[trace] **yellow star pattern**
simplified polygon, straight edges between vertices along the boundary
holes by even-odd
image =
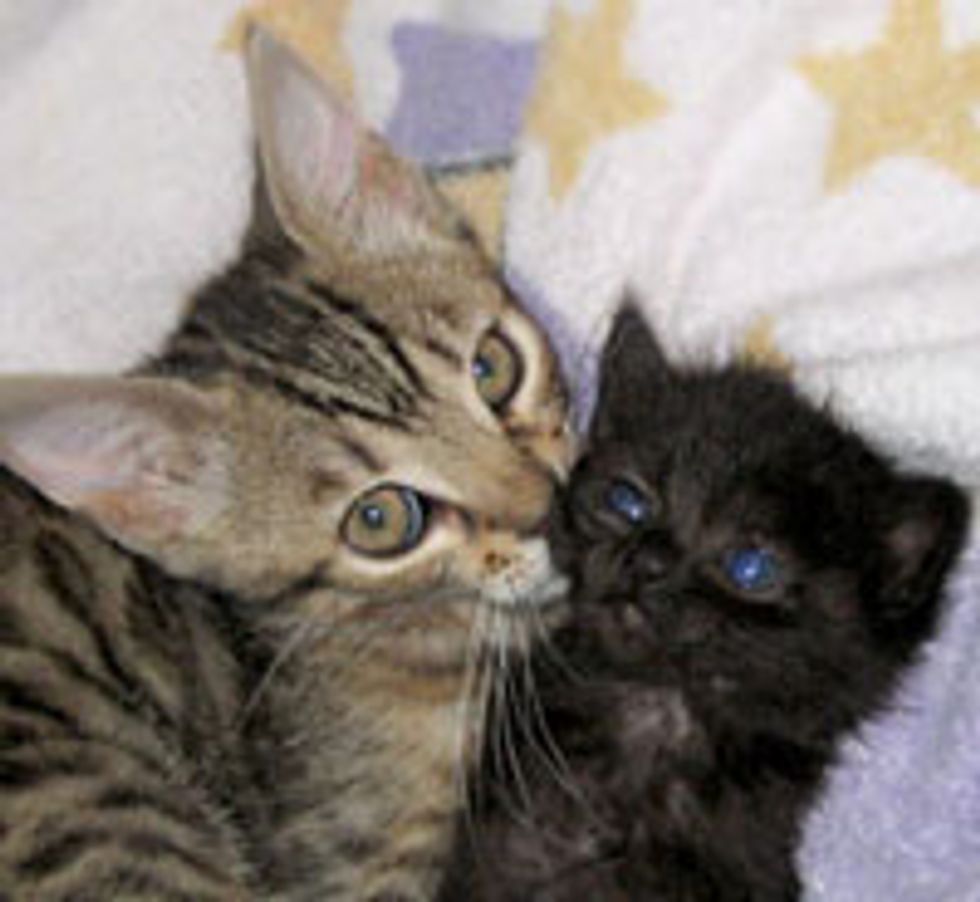
[[[564,196],[574,182],[592,144],[612,132],[661,114],[667,109],[666,101],[644,83],[629,76],[623,69],[622,45],[631,17],[633,0],[595,0],[594,10],[589,14],[575,15],[558,6],[553,12],[548,37],[543,48],[545,61],[528,114],[527,133],[544,144],[548,153],[551,196],[557,200]]]
[[[775,321],[772,315],[762,314],[754,323],[746,333],[742,349],[738,356],[742,360],[753,365],[769,368],[788,373],[792,371],[792,362],[779,348],[775,339]]]
[[[837,127],[827,162],[826,179],[828,189],[840,189],[853,179],[855,175],[885,157],[904,154],[932,158],[968,183],[980,186],[980,129],[973,115],[980,102],[980,44],[952,52],[944,46],[941,0],[896,0],[882,39],[860,54],[838,54],[804,59],[799,66],[815,87],[837,106]]]
[[[331,0],[325,3],[320,0],[259,0],[243,10],[235,20],[224,44],[237,49],[243,44],[247,26],[254,22],[264,24],[295,49],[325,78],[332,87],[351,100],[354,95],[354,75],[343,41],[345,27],[353,0]]]

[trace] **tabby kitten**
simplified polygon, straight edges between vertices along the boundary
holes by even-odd
[[[738,365],[718,370],[679,370],[668,364],[640,316],[628,307],[619,317],[604,355],[599,403],[585,455],[574,471],[555,529],[558,554],[573,574],[572,618],[532,661],[541,699],[512,698],[499,734],[512,737],[510,759],[485,773],[444,898],[453,900],[725,902],[790,902],[801,892],[794,861],[803,819],[843,736],[887,703],[889,692],[933,631],[941,612],[944,581],[964,538],[968,504],[959,489],[940,479],[902,476],[854,434],[802,399],[781,377]],[[542,706],[546,733],[529,727],[537,702]]]
[[[0,898],[32,900],[423,899],[431,896],[452,835],[460,771],[481,728],[482,667],[530,617],[548,618],[563,587],[542,534],[554,483],[566,460],[565,402],[552,356],[536,326],[517,308],[467,231],[419,173],[366,132],[298,60],[268,35],[254,32],[246,52],[262,175],[255,221],[238,262],[199,293],[167,348],[137,374],[123,378],[8,378],[0,383],[0,533]]]

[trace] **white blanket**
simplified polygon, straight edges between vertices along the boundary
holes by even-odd
[[[781,362],[818,396],[827,398],[908,460],[938,466],[980,485],[980,4],[972,0],[622,0],[558,0],[513,184],[507,259],[562,325],[571,358],[589,363],[624,284],[637,289],[668,347],[679,354],[714,357],[746,352]]]
[[[5,370],[108,370],[128,366],[156,347],[174,323],[187,292],[234,253],[247,212],[251,165],[244,88],[237,55],[217,48],[237,3],[233,0],[177,0],[138,2],[131,0],[0,0],[0,367]]]
[[[971,0],[558,0],[509,0],[280,0],[264,4],[396,147],[419,160],[470,213],[555,337],[585,410],[605,325],[627,286],[639,295],[671,353],[710,358],[741,354],[777,363],[910,463],[928,464],[980,487],[980,4]],[[159,345],[195,285],[231,259],[247,219],[252,154],[240,61],[226,41],[241,0],[0,0],[0,370],[113,370],[129,366]],[[980,901],[980,757],[980,687],[975,674],[979,557],[975,550],[962,566],[952,616],[893,714],[854,743],[811,825],[803,855],[809,896],[815,902],[959,902]]]

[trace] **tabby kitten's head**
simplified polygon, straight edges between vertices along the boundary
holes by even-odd
[[[183,324],[161,356],[131,378],[11,379],[0,385],[0,459],[54,501],[89,517],[118,542],[161,563],[167,571],[254,599],[300,597],[306,613],[328,624],[386,619],[407,647],[410,637],[451,657],[459,651],[481,601],[505,610],[554,597],[561,586],[540,533],[556,479],[568,456],[565,400],[554,359],[539,329],[515,303],[467,230],[415,167],[395,157],[379,138],[360,127],[342,103],[288,50],[260,30],[248,37],[247,64],[258,143],[259,175],[255,216],[240,259],[194,298]]]
[[[718,370],[678,369],[669,364],[641,316],[629,307],[619,315],[604,355],[599,403],[585,453],[572,476],[564,530],[557,541],[574,575],[576,609],[601,661],[621,676],[678,686],[695,705],[737,730],[754,728],[820,734],[846,727],[876,704],[900,667],[932,631],[939,611],[942,583],[963,540],[968,506],[962,493],[946,480],[901,476],[860,438],[802,398],[778,375],[737,365]]]

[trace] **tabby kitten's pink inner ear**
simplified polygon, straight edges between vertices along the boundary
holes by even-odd
[[[58,505],[86,514],[120,542],[138,551],[157,552],[163,544],[191,538],[206,526],[227,504],[228,445],[220,433],[222,417],[217,405],[192,388],[151,379],[40,377],[11,377],[0,380],[0,460]]]
[[[260,27],[252,27],[247,44],[247,67],[260,162],[273,206],[282,228],[305,249],[331,250],[340,247],[369,257],[399,255],[438,244],[439,237],[449,234],[453,218],[418,168],[394,155],[381,138],[362,127],[347,105],[283,44]]]

